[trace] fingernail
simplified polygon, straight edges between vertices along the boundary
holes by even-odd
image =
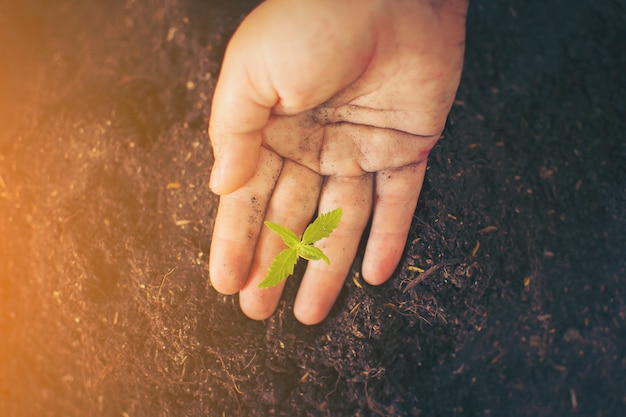
[[[219,188],[221,180],[220,170],[217,164],[214,164],[211,174],[209,184],[210,189],[215,192],[215,190]]]

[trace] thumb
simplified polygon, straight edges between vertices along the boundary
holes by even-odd
[[[260,132],[252,132],[249,133],[211,134],[211,141],[213,145],[214,162],[211,174],[209,185],[211,189],[215,194],[222,195],[231,193],[246,183],[253,175],[257,166],[260,152],[261,136]]]
[[[268,68],[255,45],[244,21],[231,40],[226,51],[220,75],[214,93],[209,124],[209,133],[215,161],[211,174],[210,187],[214,193],[221,195],[231,193],[246,183],[256,171],[262,139],[262,130],[269,120],[271,108],[277,103],[278,97],[268,77]]]
[[[253,175],[257,166],[262,139],[261,131],[269,121],[270,109],[274,103],[269,99],[267,105],[259,104],[253,96],[255,88],[246,76],[240,75],[245,62],[235,67],[226,63],[227,57],[215,91],[209,124],[209,134],[215,160],[210,179],[210,188],[217,194],[223,195],[234,191],[247,182]]]

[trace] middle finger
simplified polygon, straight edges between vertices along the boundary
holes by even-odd
[[[292,161],[286,160],[275,188],[266,213],[265,220],[280,224],[292,230],[297,235],[301,235],[315,212],[321,186],[321,176],[305,167]],[[284,282],[274,287],[268,288],[259,288],[258,284],[264,279],[275,256],[286,247],[281,238],[267,227],[263,227],[260,234],[248,280],[240,292],[239,300],[242,311],[249,317],[258,320],[267,318],[272,314],[276,307],[284,286]]]
[[[316,324],[325,318],[340,292],[346,277],[349,271],[359,245],[360,238],[369,218],[371,211],[373,187],[373,174],[369,173],[356,177],[328,177],[321,193],[319,207],[319,212],[324,213],[342,207],[343,216],[337,227],[330,236],[317,242],[315,246],[321,249],[330,259],[330,265],[318,260],[309,262],[296,298],[294,308],[294,313],[299,321],[305,324]]]

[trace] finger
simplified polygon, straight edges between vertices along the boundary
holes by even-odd
[[[254,173],[259,160],[260,144],[260,136],[257,132],[235,134],[231,133],[216,134],[211,134],[213,145],[213,154],[215,160],[211,172],[209,186],[214,193],[220,195],[226,195],[236,190],[252,177]],[[218,136],[223,143],[219,145],[215,144]]]
[[[365,281],[374,285],[378,285],[388,280],[398,264],[403,252],[413,216],[421,190],[426,170],[426,161],[396,169],[385,170],[377,173],[375,179],[375,195],[371,229],[368,239],[362,267],[362,273]]]
[[[221,197],[212,238],[209,263],[209,272],[212,285],[219,293],[232,294],[240,290],[246,280],[269,199],[281,169],[282,160],[279,156],[265,148],[261,148],[256,174],[243,186],[233,193]]]
[[[222,195],[230,193],[249,180],[255,171],[262,139],[261,130],[268,121],[271,108],[278,102],[278,97],[272,85],[266,63],[260,48],[255,48],[256,42],[250,40],[254,35],[250,33],[250,18],[247,18],[242,24],[232,38],[227,48],[219,78],[214,93],[209,124],[209,132],[215,159],[210,181],[211,189],[216,193]]]
[[[280,224],[290,229],[300,236],[310,221],[316,209],[321,186],[321,176],[314,172],[300,165],[286,160],[273,193],[265,216],[266,220]],[[240,292],[239,300],[242,311],[250,318],[260,320],[269,317],[275,310],[284,286],[284,282],[274,287],[264,289],[258,288],[258,284],[265,278],[269,267],[278,253],[287,247],[278,235],[264,226],[261,231],[254,258],[248,279]]]
[[[310,261],[305,273],[294,304],[294,314],[299,321],[305,324],[316,324],[323,320],[330,310],[340,292],[351,266],[359,244],[360,238],[371,213],[373,174],[367,174],[357,177],[328,177],[322,191],[319,206],[319,212],[324,213],[342,207],[343,216],[337,227],[329,237],[317,242],[315,246],[319,247],[330,259],[330,265],[321,261]]]

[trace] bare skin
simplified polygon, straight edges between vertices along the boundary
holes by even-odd
[[[425,174],[427,157],[442,132],[461,77],[464,48],[467,0],[320,0],[316,1],[268,0],[255,9],[241,24],[229,44],[214,96],[209,131],[216,161],[211,176],[211,189],[221,196],[212,242],[209,268],[212,286],[224,295],[238,292],[242,311],[252,319],[265,319],[275,311],[284,285],[262,290],[258,287],[274,257],[285,247],[278,236],[263,226],[264,219],[281,224],[301,235],[317,209],[321,214],[341,206],[344,217],[332,235],[316,244],[331,260],[330,266],[321,261],[309,262],[294,304],[294,316],[305,325],[322,322],[337,298],[354,258],[363,231],[370,217],[372,222],[362,267],[363,280],[375,286],[388,280],[401,258]]]

